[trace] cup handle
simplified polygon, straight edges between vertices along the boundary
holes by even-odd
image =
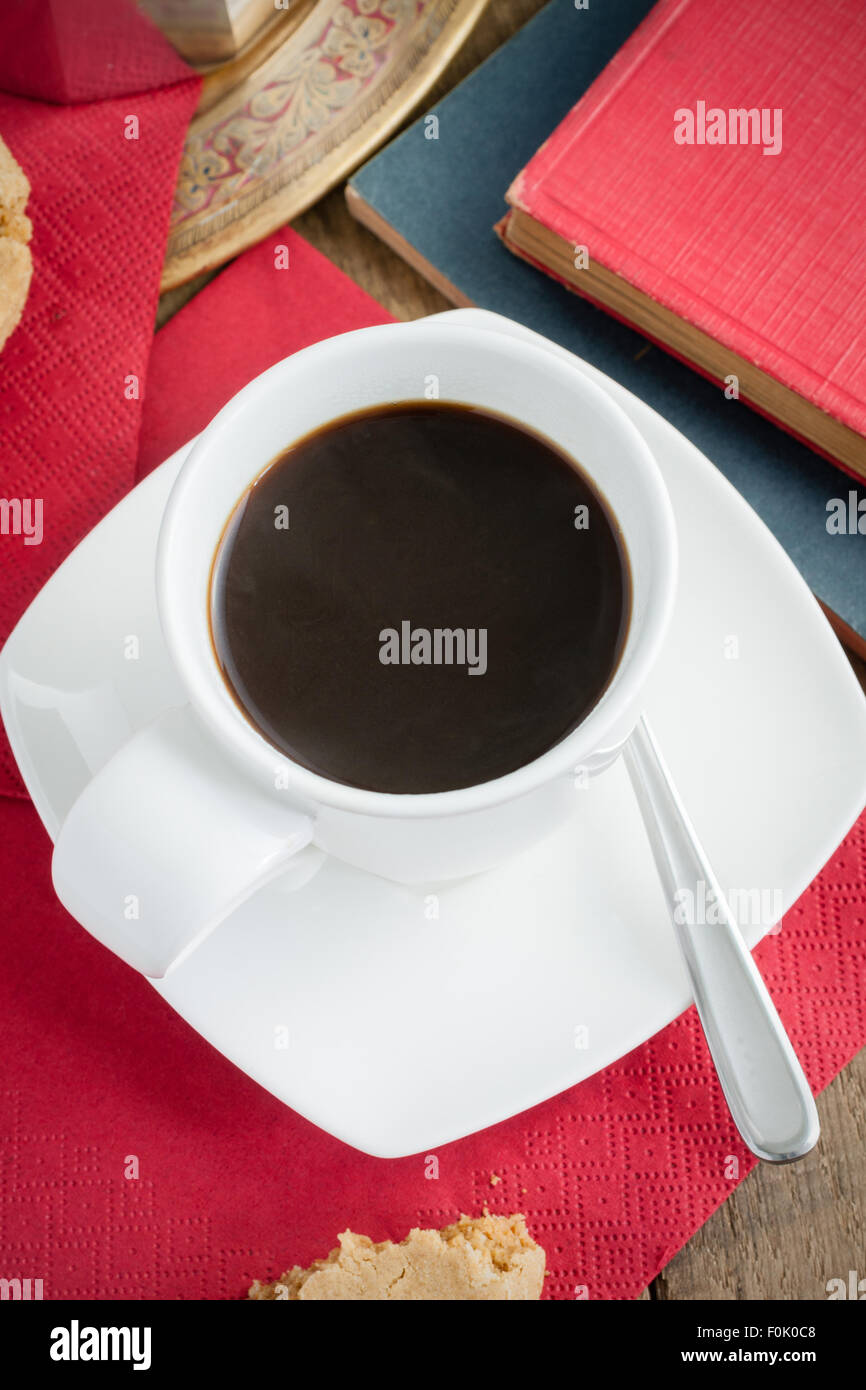
[[[289,859],[312,840],[313,824],[311,818],[273,799],[220,757],[188,706],[170,710],[141,730],[96,774],[69,811],[55,844],[52,865],[54,888],[65,907],[91,934],[144,975],[160,979],[190,954],[213,928],[263,884],[278,875]]]

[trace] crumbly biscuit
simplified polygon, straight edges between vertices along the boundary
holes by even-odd
[[[0,207],[0,235],[23,244],[29,243],[32,233],[32,225],[28,216],[22,212],[8,212]]]
[[[0,137],[0,206],[11,211],[22,211],[26,205],[30,191],[30,182],[6,145]]]
[[[540,1299],[545,1269],[545,1253],[528,1234],[523,1216],[485,1216],[474,1220],[464,1216],[443,1230],[413,1229],[402,1243],[383,1242],[375,1245],[368,1237],[346,1231],[338,1237],[340,1244],[325,1260],[315,1261],[307,1270],[295,1266],[271,1285],[256,1280],[249,1292],[249,1299],[289,1301],[314,1300],[445,1300],[524,1301]]]
[[[32,229],[30,220],[24,211],[30,191],[29,181],[4,142],[0,138],[0,349],[19,322],[28,293],[32,274],[32,259],[29,245]]]

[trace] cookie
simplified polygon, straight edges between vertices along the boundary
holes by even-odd
[[[440,1230],[414,1228],[399,1245],[388,1241],[376,1244],[367,1237],[347,1230],[338,1237],[340,1244],[325,1260],[317,1260],[307,1269],[293,1267],[272,1284],[255,1281],[249,1292],[249,1299],[285,1301],[318,1300],[406,1300],[527,1301],[540,1299],[545,1269],[545,1253],[528,1234],[523,1216],[485,1216],[473,1220],[462,1215],[456,1223]]]
[[[29,245],[32,229],[31,223],[25,211],[30,189],[26,176],[0,137],[0,349],[19,322],[29,290],[32,273],[32,259]]]

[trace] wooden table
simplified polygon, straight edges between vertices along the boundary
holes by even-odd
[[[641,1296],[650,1299],[824,1299],[829,1278],[846,1277],[850,1268],[866,1278],[866,1248],[863,1237],[866,1184],[866,1050],[847,1067],[818,1100],[823,1137],[817,1149],[804,1160],[790,1167],[758,1166]],[[429,284],[349,216],[341,186],[295,221],[296,230],[398,318],[408,320],[453,307]],[[495,0],[427,100],[430,107],[541,7],[545,0]],[[162,297],[157,324],[162,324],[213,277],[208,273]],[[866,665],[851,660],[866,690]]]

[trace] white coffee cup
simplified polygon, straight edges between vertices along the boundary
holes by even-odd
[[[603,769],[616,757],[640,713],[644,685],[660,650],[674,600],[677,539],[671,506],[656,463],[642,436],[620,408],[582,372],[535,343],[434,318],[365,329],[326,340],[279,363],[249,384],[224,407],[196,442],[175,483],[162,523],[156,563],[158,604],[164,636],[189,700],[139,731],[86,786],[61,827],[52,859],[55,890],[69,911],[104,944],[148,976],[162,977],[188,955],[215,926],[311,843],[357,867],[406,883],[432,883],[489,869],[551,832],[574,807],[575,781]],[[580,463],[607,499],[619,523],[628,553],[633,588],[630,627],[616,673],[600,700],[576,729],[542,756],[499,779],[457,790],[419,795],[378,793],[331,781],[293,762],[268,742],[242,712],[223,680],[212,646],[208,617],[212,561],[228,517],[252,481],[287,446],[332,419],[374,405],[420,398],[435,379],[441,399],[474,405],[508,416],[544,435]]]

